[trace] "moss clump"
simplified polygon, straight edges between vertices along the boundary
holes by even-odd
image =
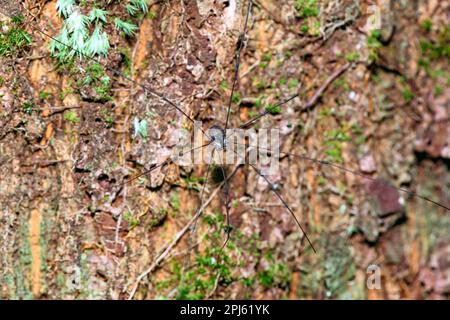
[[[3,30],[4,26],[7,31],[0,33],[0,56],[7,56],[16,53],[25,48],[29,46],[32,42],[30,35],[24,30],[23,25],[23,16],[12,17],[12,26],[9,26],[4,23],[0,23],[0,30]]]

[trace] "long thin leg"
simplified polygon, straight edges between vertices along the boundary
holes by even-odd
[[[261,118],[271,113],[269,109],[267,109],[265,110],[254,117],[248,121],[244,123],[239,126],[240,129],[244,129],[250,126],[255,122]],[[274,106],[273,107],[273,108],[277,108],[287,103],[295,98],[299,96],[298,92],[297,94],[294,95],[279,103]]]
[[[248,22],[253,3],[252,0],[249,0],[248,4],[243,33],[239,37],[236,53],[236,60],[234,76],[231,92],[228,104],[226,120],[224,130],[226,132],[229,123],[229,119],[233,97],[236,87],[237,82],[239,77],[239,72],[241,60],[241,52],[243,48],[248,27]]]
[[[344,73],[345,71],[349,69],[352,64],[348,62],[347,64],[339,68],[328,77],[327,79],[319,88],[307,103],[303,107],[302,105],[301,111],[307,110],[313,107],[317,102],[321,96],[331,83]],[[248,127],[258,120],[269,114],[270,114],[270,110],[265,110],[254,117],[240,126],[240,128],[246,128]],[[301,94],[298,93],[281,102],[273,107],[276,108],[283,105]]]
[[[318,159],[310,157],[306,155],[292,153],[282,152],[278,152],[282,155],[290,156],[299,158],[308,161],[313,162],[322,166],[328,166],[342,171],[347,172],[353,175],[358,176],[370,181],[376,181],[376,178],[371,177],[362,173],[347,168],[341,165],[328,161]],[[447,210],[450,211],[450,207],[448,206],[433,200],[426,196],[422,195],[410,190],[404,188],[393,186],[397,190],[414,197],[416,197]],[[249,147],[256,148],[262,150],[271,152],[270,148],[259,147],[250,145]],[[239,143],[235,142],[235,144],[244,145]]]
[[[296,222],[298,226],[301,230],[315,254],[317,252],[312,243],[306,232],[290,207],[284,199],[280,194],[275,188],[274,186],[265,175],[263,175],[259,169],[255,166],[253,164],[249,163],[249,164],[255,171],[255,172],[267,182],[270,188],[283,204],[284,206],[289,212]]]
[[[290,207],[281,195],[276,189],[266,176],[262,174],[260,170],[255,166],[249,162],[249,164],[255,171],[255,172],[267,182],[270,188],[283,204],[284,206],[295,220],[298,226],[303,233],[314,253],[317,253],[311,241],[302,225],[301,225],[299,221]],[[242,158],[242,156],[232,149],[235,154],[239,157]]]
[[[208,183],[210,168],[211,170],[211,164],[212,163],[208,164],[207,170],[205,178],[205,181],[201,191],[200,200],[200,204],[198,209],[197,210],[203,206],[203,197],[207,183]],[[200,216],[197,216],[195,220],[191,229],[191,232],[194,233],[195,231],[196,225],[198,220]],[[212,154],[214,157],[214,151],[215,151],[214,149]]]
[[[224,249],[230,238],[230,234],[232,230],[229,210],[230,206],[230,199],[228,179],[227,175],[226,170],[225,171],[222,164],[220,167],[221,168],[225,183],[224,184],[224,189],[225,201],[226,219],[226,223],[227,223],[225,231],[226,233],[226,238],[224,242],[221,247],[220,253],[221,253],[223,249]],[[218,154],[220,158],[220,162],[224,164],[223,160],[219,152]]]
[[[119,184],[117,185],[121,186],[129,183],[141,177],[150,173],[158,168],[159,168],[168,164],[173,159],[169,158],[159,164],[155,165],[149,169]],[[193,148],[185,152],[180,153],[180,156],[182,156],[195,150],[202,149],[212,143],[210,142],[208,142],[208,143],[198,147]]]
[[[245,20],[243,33],[239,36],[236,53],[236,59],[234,76],[230,95],[228,103],[226,119],[224,130],[224,134],[226,135],[227,130],[229,123],[229,119],[231,111],[232,102],[237,83],[239,76],[239,72],[241,61],[241,52],[244,46],[245,38],[247,34],[248,28],[248,24],[249,18],[253,3],[252,0],[249,0],[248,3],[246,16]],[[226,232],[226,239],[224,243],[221,248],[220,253],[229,241],[231,229],[230,228],[230,219],[229,208],[230,204],[229,189],[228,178],[226,172],[223,168],[223,166],[221,166],[222,171],[225,183],[224,186],[225,203],[226,211],[226,219],[227,223]]]

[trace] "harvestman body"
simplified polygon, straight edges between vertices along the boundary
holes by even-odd
[[[208,137],[211,144],[213,144],[215,150],[221,151],[222,150],[226,150],[227,139],[226,138],[224,129],[217,125],[213,125],[207,132]]]

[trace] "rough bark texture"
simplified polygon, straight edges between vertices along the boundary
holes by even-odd
[[[223,253],[219,250],[225,238],[225,196],[220,192],[204,212],[192,237],[188,231],[164,258],[160,264],[140,278],[195,213],[206,174],[206,165],[181,167],[172,163],[126,185],[119,184],[168,158],[175,145],[174,132],[181,128],[192,129],[192,123],[182,114],[135,83],[106,70],[112,81],[108,98],[100,96],[93,86],[76,83],[89,71],[89,61],[79,61],[70,67],[56,68],[48,49],[49,39],[25,24],[24,28],[32,37],[32,43],[0,58],[0,298],[5,299],[126,299],[138,288],[132,298],[233,298],[273,299],[286,298],[446,298],[450,292],[449,211],[393,188],[401,186],[449,206],[450,113],[448,4],[443,1],[317,1],[318,16],[304,13],[303,1],[258,0],[253,7],[231,119],[232,128],[261,112],[266,104],[274,104],[300,91],[300,96],[283,106],[280,114],[262,118],[254,128],[280,128],[281,150],[324,159],[379,180],[373,181],[335,168],[288,156],[281,157],[279,175],[270,177],[306,229],[319,253],[314,254],[292,218],[267,185],[250,167],[240,167],[230,182],[232,236]],[[247,1],[157,1],[140,20],[136,37],[126,38],[110,30],[111,51],[101,62],[126,73],[131,78],[174,101],[194,119],[203,121],[204,130],[214,124],[224,125],[233,76],[236,44],[245,20]],[[26,21],[55,36],[62,25],[53,1],[29,1],[24,2],[33,11],[24,13]],[[375,35],[366,29],[369,9],[375,5],[381,10],[381,31]],[[371,264],[381,268],[381,288],[372,290],[367,286]],[[134,118],[148,121],[148,138],[135,137],[133,125]],[[210,182],[205,186],[205,200],[219,184]],[[348,64],[337,78],[329,76]],[[317,96],[319,88],[329,80],[329,85]],[[111,12],[119,11],[121,4],[113,4]],[[12,23],[6,16],[0,16],[4,24]],[[315,95],[317,99],[304,109]]]

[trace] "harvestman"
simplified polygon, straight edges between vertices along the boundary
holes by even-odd
[[[226,239],[222,246],[222,250],[229,240],[231,228],[229,209],[230,205],[229,182],[236,171],[237,166],[229,176],[222,166],[223,181],[211,194],[208,200],[204,200],[205,187],[208,183],[209,167],[206,174],[206,178],[200,193],[200,204],[194,216],[186,226],[178,232],[175,238],[165,246],[165,250],[159,255],[151,266],[137,278],[136,283],[130,294],[129,299],[133,297],[141,280],[153,271],[188,230],[194,231],[197,220],[206,207],[222,188],[224,190],[227,226]],[[253,4],[252,0],[248,2],[243,32],[238,38],[236,51],[233,82],[227,108],[226,120],[224,128],[216,126],[209,129],[215,129],[215,134],[210,134],[199,128],[207,139],[208,143],[196,148],[200,149],[213,144],[215,153],[227,149],[227,130],[229,126],[233,96],[236,90],[241,60],[241,53],[247,39],[249,19]],[[196,121],[174,102],[163,95],[129,77],[122,72],[103,63],[99,60],[82,52],[61,41],[29,22],[28,27],[48,38],[75,51],[87,59],[98,63],[114,74],[135,84],[151,95],[159,99],[182,114],[191,124]],[[255,173],[266,181],[270,189],[281,202],[286,210],[292,215],[314,252],[316,251],[310,239],[291,208],[279,192],[255,164],[248,163]],[[291,153],[279,152],[279,154],[301,159],[321,165],[328,166],[356,175],[368,180],[375,181],[376,179],[353,170],[348,169],[338,164],[310,157],[306,155]],[[304,110],[314,104],[329,84],[346,70],[350,66],[347,65],[337,71],[321,86],[313,97],[304,107]],[[410,196],[416,197],[440,207],[450,212],[450,208],[427,197],[404,188],[393,187]],[[149,169],[120,184],[122,186],[131,182],[138,178],[170,163],[170,159],[153,166]],[[267,109],[238,127],[240,128],[248,128],[264,117],[272,113]],[[274,106],[280,107],[299,96],[299,92]],[[249,145],[252,147],[270,152],[270,149]],[[23,7],[23,11],[31,13],[27,8]]]

